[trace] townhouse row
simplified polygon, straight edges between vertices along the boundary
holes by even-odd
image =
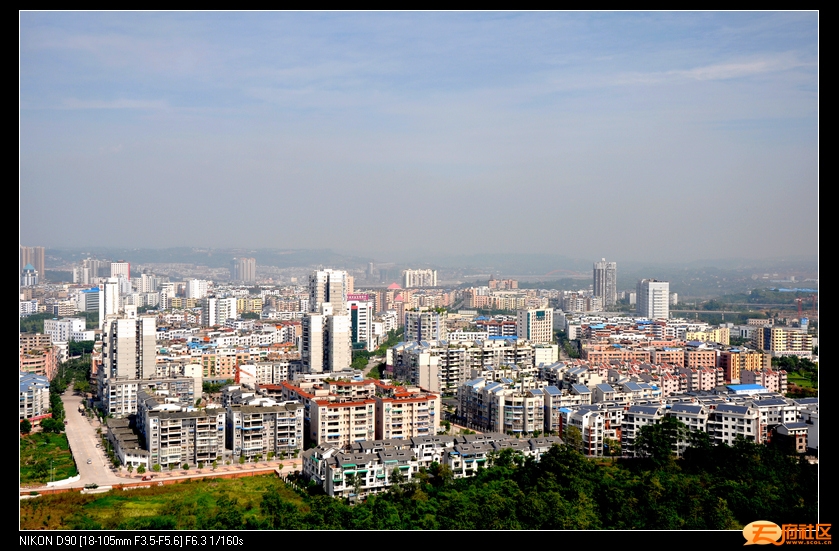
[[[454,478],[471,477],[481,468],[490,466],[494,458],[505,449],[512,449],[523,457],[531,457],[537,461],[553,446],[563,444],[559,437],[545,437],[522,440],[495,433],[455,436],[439,435],[413,438],[405,440],[380,440],[354,443],[348,452],[332,446],[319,446],[303,452],[302,474],[309,480],[322,487],[327,494],[334,497],[356,498],[385,491],[392,485],[411,481],[421,469],[429,469],[435,463],[447,469]]]

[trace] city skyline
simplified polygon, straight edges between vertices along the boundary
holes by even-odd
[[[409,249],[456,254],[482,224],[508,224],[531,232],[495,232],[485,241],[470,239],[470,252],[542,252],[621,259],[763,258],[818,254],[818,12],[688,13],[269,13],[265,14],[22,12],[20,16],[20,240],[49,248],[93,245],[155,248],[173,246],[329,248],[377,256]],[[232,217],[230,205],[260,205],[247,224],[217,224]],[[359,217],[351,204],[371,203],[370,216]],[[81,216],[94,202],[96,216]],[[631,228],[645,232],[626,240]]]

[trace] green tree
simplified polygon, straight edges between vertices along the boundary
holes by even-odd
[[[153,471],[156,472],[161,472],[162,468],[160,464],[154,464],[152,468]]]
[[[144,465],[142,464],[140,465],[139,465],[137,469],[137,473],[142,475],[146,473],[146,469]]]
[[[31,431],[32,427],[31,423],[28,419],[24,419],[24,420],[20,422],[20,433],[23,434],[29,434]]]
[[[677,445],[681,442],[687,442],[689,434],[687,426],[673,417],[668,416],[661,419],[658,423],[642,427],[635,438],[634,447],[635,451],[643,457],[648,457],[656,468],[661,468],[671,461]]]
[[[582,441],[582,434],[579,428],[574,426],[569,426],[564,430],[563,439],[564,443],[572,449],[582,453],[583,442]]]
[[[262,513],[266,518],[270,529],[285,530],[292,530],[304,528],[302,520],[302,516],[297,506],[284,500],[276,490],[264,493],[260,505],[260,509]]]
[[[621,455],[621,444],[618,440],[609,438],[604,438],[604,450],[606,454],[613,457]]]
[[[395,467],[391,470],[389,480],[393,486],[399,486],[405,482],[406,478],[402,470],[397,467]]]
[[[41,427],[44,432],[50,432],[58,434],[64,431],[64,423],[56,419],[47,418],[41,421]]]
[[[82,394],[84,394],[90,391],[90,385],[87,379],[77,379],[74,383],[74,390]]]
[[[346,484],[352,487],[355,495],[358,496],[360,492],[361,487],[363,480],[359,474],[355,473],[349,473],[345,475]]]
[[[80,356],[85,354],[89,354],[93,352],[95,341],[74,341],[70,340],[68,346],[69,356]]]

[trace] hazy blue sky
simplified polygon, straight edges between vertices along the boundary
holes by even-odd
[[[382,256],[397,250],[550,253],[639,260],[806,255],[818,252],[818,13],[26,13],[20,13],[20,240],[25,245],[162,247],[183,245],[324,248]]]

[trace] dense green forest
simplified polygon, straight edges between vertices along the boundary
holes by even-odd
[[[474,478],[454,479],[446,466],[434,465],[413,480],[355,505],[323,495],[315,486],[298,492],[273,477],[207,481],[95,496],[64,494],[21,502],[21,528],[218,529],[510,529],[739,529],[755,519],[773,519],[786,523],[815,523],[817,518],[817,467],[776,447],[741,441],[733,446],[711,446],[707,439],[699,439],[682,459],[673,458],[666,447],[648,446],[648,458],[594,462],[567,446],[556,446],[537,463],[507,450],[494,457],[492,467],[480,470]]]

